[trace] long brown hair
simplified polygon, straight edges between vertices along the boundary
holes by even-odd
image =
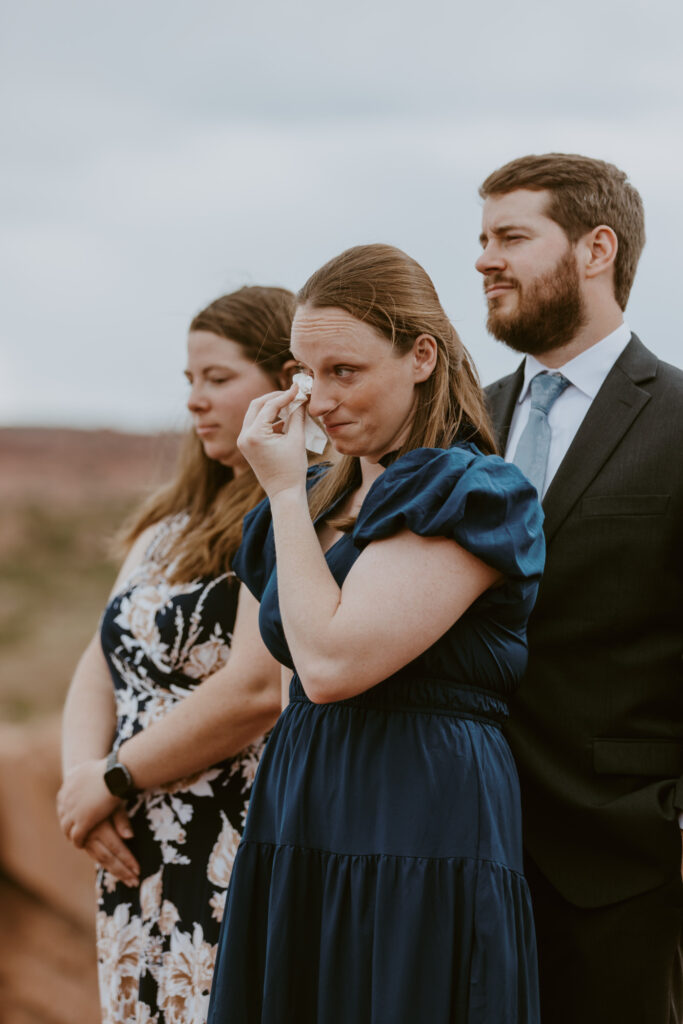
[[[312,275],[297,295],[297,304],[321,308],[339,308],[374,328],[401,354],[409,353],[419,335],[430,334],[437,342],[437,363],[428,380],[416,385],[417,401],[410,434],[399,451],[399,455],[420,447],[447,448],[457,440],[474,442],[485,453],[494,453],[497,449],[474,364],[440,303],[434,284],[424,269],[400,249],[384,244],[354,246],[331,260]],[[357,472],[358,458],[344,455],[310,490],[311,515],[315,518],[331,505],[352,484]]]
[[[122,531],[122,544],[127,547],[149,526],[170,515],[187,514],[187,520],[176,543],[171,582],[184,582],[203,576],[219,575],[229,569],[231,560],[240,543],[243,516],[265,496],[250,467],[235,477],[233,470],[206,456],[198,436],[191,429],[183,440],[174,478],[146,501]],[[207,331],[239,344],[250,359],[272,377],[274,389],[279,387],[277,373],[291,356],[289,345],[295,298],[292,292],[282,288],[246,286],[213,302],[194,317],[189,329]]]

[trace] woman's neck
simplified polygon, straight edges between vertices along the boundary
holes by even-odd
[[[384,471],[384,467],[380,461],[370,461],[360,456],[359,462],[361,475],[361,481],[359,489],[363,494],[367,493],[374,482]]]

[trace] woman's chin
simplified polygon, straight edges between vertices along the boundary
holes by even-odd
[[[371,462],[379,462],[387,453],[397,451],[403,443],[403,437],[387,441],[386,439],[380,444],[377,439],[361,439],[357,437],[352,439],[346,439],[329,437],[330,443],[335,450],[341,455],[365,459]]]
[[[362,446],[357,443],[345,443],[341,441],[337,442],[332,441],[332,446],[338,454],[356,458],[363,458],[374,462],[379,460],[383,452],[378,454],[368,446]]]
[[[237,472],[246,465],[238,450],[233,448],[227,449],[225,445],[206,439],[200,439],[205,455],[210,459],[219,463],[227,468],[231,468]]]
[[[205,455],[210,459],[214,461],[222,462],[224,453],[220,445],[218,445],[214,442],[200,438],[200,441]]]
[[[330,438],[329,440],[331,445],[338,454],[356,457],[360,457],[365,454],[364,450],[359,451],[359,446],[357,442],[355,443],[349,441],[345,441],[341,438],[337,439]]]

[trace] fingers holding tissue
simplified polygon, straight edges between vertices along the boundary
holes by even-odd
[[[278,491],[305,482],[307,466],[306,448],[321,453],[327,441],[325,433],[305,412],[303,407],[309,398],[313,379],[300,372],[294,376],[292,385],[288,391],[271,393],[255,399],[248,409],[238,441],[238,447],[251,466],[267,494],[271,497]]]
[[[314,379],[306,373],[300,372],[293,375],[292,384],[297,386],[297,392],[294,398],[280,413],[281,420],[286,424],[294,411],[310,399]],[[314,421],[306,411],[304,425],[306,450],[316,454],[322,454],[327,443],[327,436],[320,426]]]

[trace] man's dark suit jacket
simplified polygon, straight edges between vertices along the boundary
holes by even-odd
[[[676,808],[683,808],[683,372],[659,360],[633,335],[595,398],[544,498],[547,565],[529,627],[529,667],[512,705],[508,736],[520,770],[526,850],[545,876],[566,899],[581,907],[604,906],[671,881],[681,869],[681,844]],[[516,373],[486,388],[489,405],[502,451],[523,380],[523,364]]]

